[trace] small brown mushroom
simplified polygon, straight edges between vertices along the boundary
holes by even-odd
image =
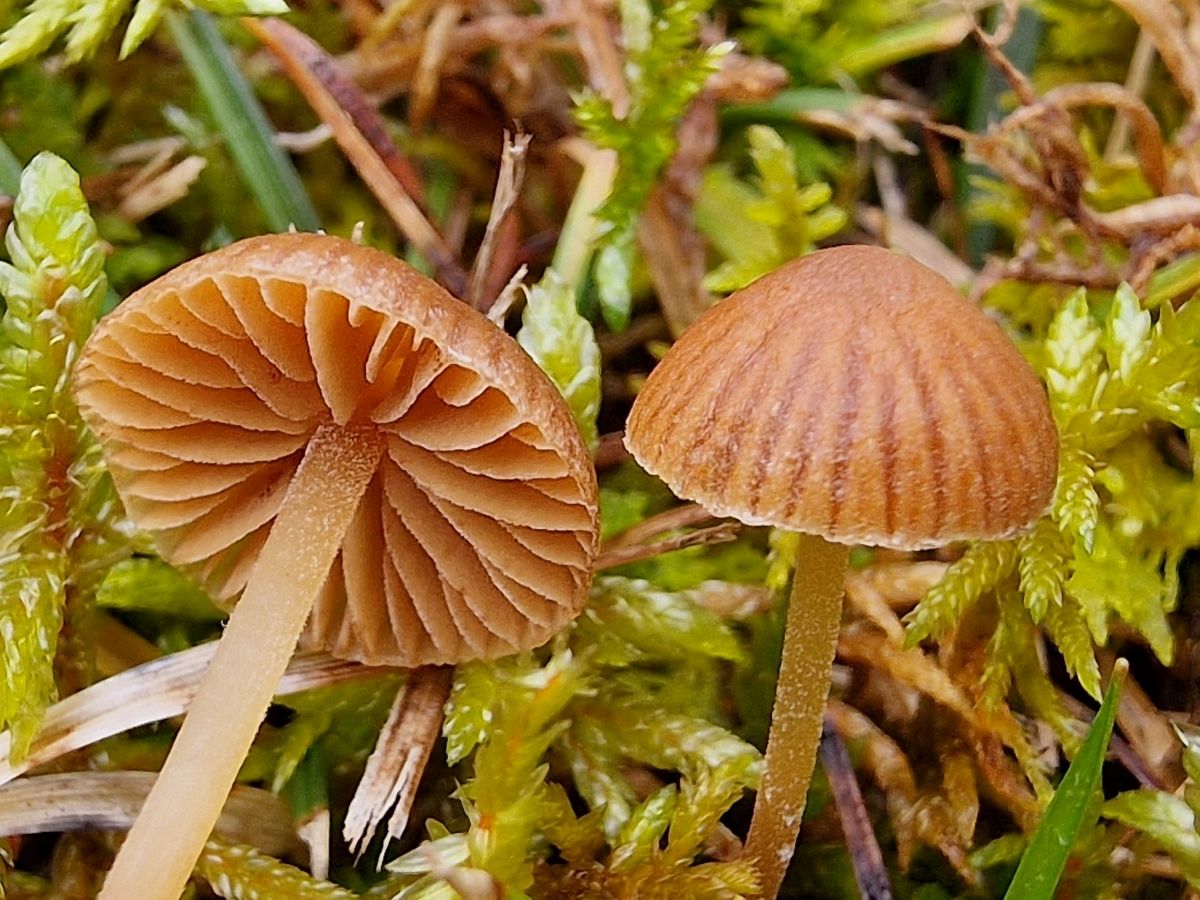
[[[219,601],[241,597],[165,766],[108,877],[102,896],[114,900],[177,900],[222,805],[301,632],[307,645],[370,664],[410,666],[496,656],[538,646],[580,612],[598,542],[595,474],[574,422],[556,389],[507,334],[401,262],[381,252],[332,237],[294,234],[252,238],[185,264],[130,297],[96,329],[77,370],[77,397],[85,418],[99,439],[129,516],[153,535],[164,558],[190,568]]]
[[[1047,507],[1057,476],[1057,438],[1044,391],[1032,371],[1001,329],[937,274],[906,257],[872,246],[846,246],[813,253],[778,269],[708,311],[683,335],[649,377],[630,414],[625,443],[642,466],[663,478],[679,496],[698,502],[715,514],[804,533],[796,570],[764,771],[745,852],[759,864],[765,896],[775,896],[793,851],[817,749],[839,625],[848,543],[914,550],[966,539],[1000,539],[1016,534],[1033,522]]]

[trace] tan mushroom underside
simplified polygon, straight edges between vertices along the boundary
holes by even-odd
[[[76,391],[83,415],[100,439],[116,483],[132,519],[153,533],[165,558],[192,568],[213,593],[226,601],[242,595],[164,767],[105,882],[103,900],[174,900],[181,891],[267,709],[271,694],[308,620],[308,642],[374,664],[416,665],[498,655],[537,646],[570,620],[583,604],[596,544],[596,486],[589,458],[561,396],[510,336],[393,257],[339,239],[295,234],[250,239],[182,266],[132,296],[93,334],[80,365]]]
[[[363,497],[306,629],[306,644],[369,663],[412,666],[503,654],[538,645],[572,619],[582,605],[594,552],[595,485],[582,445],[553,388],[529,359],[510,352],[505,335],[426,280],[386,255],[323,235],[287,235],[252,239],[179,268],[129,300],[99,327],[78,374],[78,396],[89,424],[106,445],[111,470],[132,519],[153,533],[165,559],[189,567],[217,598],[232,601],[243,587],[310,438],[323,423],[374,427],[386,442],[384,456]]]

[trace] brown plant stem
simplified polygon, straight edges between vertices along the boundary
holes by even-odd
[[[710,522],[715,518],[712,513],[695,503],[686,503],[653,515],[614,535],[602,544],[602,552],[626,546],[645,543],[672,531],[694,527]]]
[[[625,545],[601,551],[594,564],[595,570],[600,571],[651,558],[688,547],[728,542],[736,539],[739,528],[738,523],[723,523],[712,527],[688,532],[681,535],[650,543]]]
[[[757,862],[761,879],[761,896],[776,897],[795,848],[819,744],[841,617],[844,579],[848,564],[848,548],[816,536],[801,536],[786,619],[783,648],[762,777],[746,844],[746,855]]]
[[[1189,118],[1193,123],[1197,117],[1197,106],[1200,102],[1200,64],[1190,43],[1188,23],[1181,8],[1169,0],[1114,0],[1115,5],[1119,7],[1133,19],[1155,47],[1163,63],[1193,111]]]
[[[820,748],[821,761],[829,781],[861,897],[865,900],[892,900],[893,894],[881,850],[872,827],[846,746],[832,719],[826,716]]]
[[[383,441],[373,428],[325,425],[313,435],[253,571],[159,777],[120,852],[100,894],[101,900],[177,900],[213,827],[290,658],[316,596],[320,592],[355,511],[383,453]]]
[[[332,129],[335,139],[357,171],[401,232],[434,267],[439,281],[457,296],[463,296],[467,285],[467,275],[447,241],[425,214],[413,189],[420,186],[415,171],[395,148],[378,113],[365,101],[355,85],[315,41],[279,19],[246,19],[242,23],[278,57],[285,72],[305,97],[316,114]]]

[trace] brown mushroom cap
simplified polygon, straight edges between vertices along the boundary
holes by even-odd
[[[379,430],[387,450],[364,495],[308,623],[306,644],[372,664],[410,666],[505,654],[541,644],[578,613],[584,600],[596,547],[596,484],[589,456],[555,387],[507,334],[406,265],[378,251],[330,236],[293,234],[252,238],[185,264],[134,294],[98,327],[77,372],[77,397],[86,420],[103,444],[117,487],[133,521],[153,534],[164,558],[189,567],[217,598],[231,602],[244,586],[308,441],[320,425],[332,423]]]
[[[712,308],[689,329],[650,375],[630,414],[625,441],[636,459],[675,490],[720,515],[819,535],[831,541],[910,549],[933,547],[958,539],[999,539],[1021,531],[1047,508],[1057,477],[1057,436],[1043,389],[1032,370],[1000,328],[939,275],[909,258],[875,246],[848,246],[819,251],[785,265]]]

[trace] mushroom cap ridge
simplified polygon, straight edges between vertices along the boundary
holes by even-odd
[[[85,419],[102,444],[114,480],[133,521],[153,535],[163,558],[188,568],[216,598],[230,603],[242,589],[311,435],[324,424],[376,430],[384,436],[387,448],[309,621],[305,644],[373,664],[410,666],[500,655],[540,644],[577,614],[584,601],[597,544],[595,472],[573,420],[554,385],[508,335],[407,265],[379,251],[325,235],[289,234],[252,238],[183,264],[135,293],[98,325],[76,371],[76,395]]]
[[[1014,345],[997,325],[935,272],[904,256],[878,247],[856,245],[821,250],[784,265],[713,307],[691,326],[652,372],[634,404],[627,425],[626,444],[642,467],[664,479],[678,495],[695,501],[717,514],[818,535],[832,541],[913,550],[965,539],[1000,539],[1022,531],[1046,509],[1056,483],[1057,435],[1042,385]]]

